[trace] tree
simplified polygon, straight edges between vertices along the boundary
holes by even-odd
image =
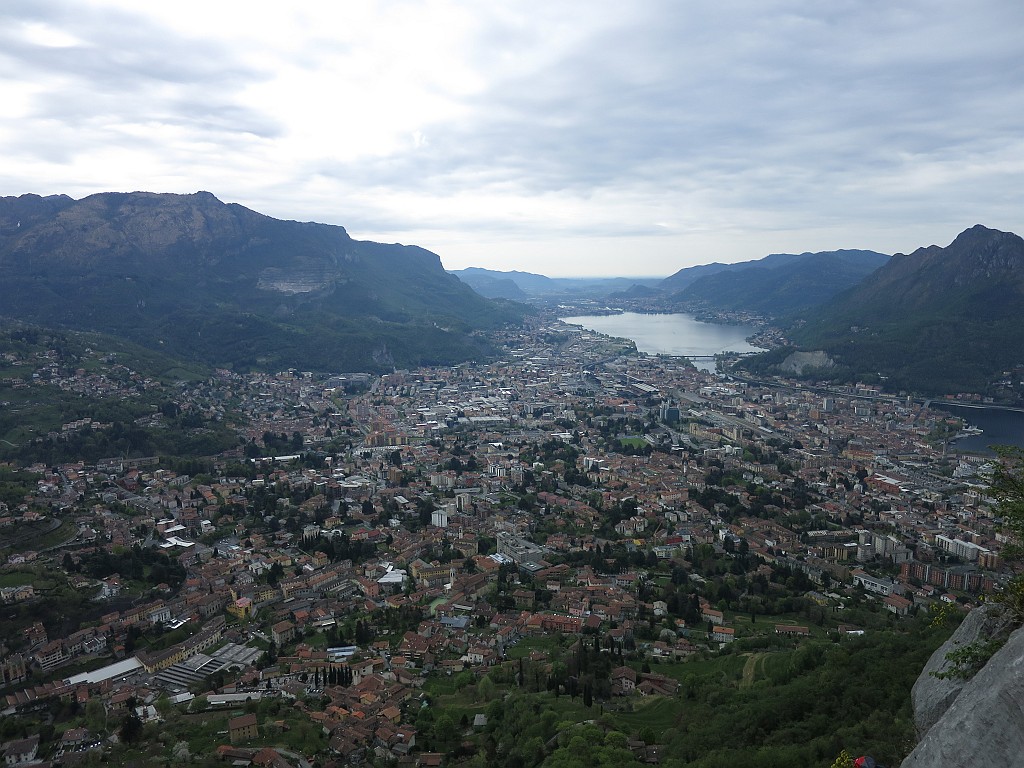
[[[276,586],[283,574],[283,567],[279,562],[275,561],[272,565],[268,572],[267,581],[272,586]]]
[[[457,727],[455,722],[451,715],[446,712],[440,715],[435,722],[433,728],[433,734],[438,741],[445,744],[454,741],[458,734]]]
[[[1004,519],[1004,528],[1015,536],[1015,540],[1010,549],[1013,555],[1019,558],[1023,552],[1021,542],[1024,542],[1024,448],[1002,446],[996,448],[999,460],[990,478],[990,488],[992,495],[998,502],[998,510]]]
[[[990,479],[990,490],[998,505],[997,511],[1003,519],[1003,529],[1010,534],[1011,542],[1001,553],[1007,560],[1020,560],[1024,555],[1024,449],[1017,447],[997,446],[998,461]],[[1024,574],[1019,574],[1008,580],[1004,590],[994,598],[1010,610],[1016,624],[1024,622]]]
[[[479,697],[485,701],[491,701],[497,694],[497,690],[495,684],[490,675],[485,675],[478,685],[477,690]]]
[[[118,733],[120,741],[125,744],[132,744],[138,739],[142,732],[143,728],[143,723],[133,712],[129,712],[125,717]]]
[[[93,732],[99,733],[105,730],[106,714],[105,708],[100,700],[96,698],[90,698],[86,705],[85,710],[86,726]]]
[[[170,713],[174,710],[174,705],[165,693],[156,699],[154,705],[159,714],[166,719]]]
[[[257,669],[264,669],[276,662],[277,656],[277,649],[276,644],[271,640],[267,649],[258,659],[255,665]]]

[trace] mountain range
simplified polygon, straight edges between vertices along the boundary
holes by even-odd
[[[537,274],[517,271],[504,272],[474,267],[451,272],[484,296],[536,303],[594,300],[657,311],[750,312],[777,319],[826,301],[857,283],[888,260],[888,255],[866,250],[838,250],[829,252],[792,254],[771,254],[761,259],[729,264],[715,262],[682,269],[667,278],[552,278]]]
[[[1020,333],[1020,318],[1024,316],[1024,239],[979,225],[962,232],[948,247],[931,246],[893,257],[866,249],[794,254],[771,254],[761,259],[733,264],[715,263],[686,268],[660,281],[635,281],[625,290],[610,281],[592,283],[589,294],[610,305],[642,311],[688,311],[712,317],[736,313],[758,313],[783,330],[793,345],[747,359],[743,364],[753,372],[791,374],[809,368],[810,374],[836,380],[876,382],[896,391],[904,389],[931,393],[976,392],[989,394],[1006,401],[1020,401],[1012,371],[1024,364],[1024,333]],[[466,280],[504,281],[534,301],[557,285],[544,276],[466,269],[459,273]],[[802,353],[798,360],[790,357],[795,350]],[[827,371],[818,365],[827,360]]]
[[[499,271],[476,267],[449,271],[482,295],[493,298],[505,298],[523,301],[543,300],[602,299],[617,291],[623,291],[638,286],[654,286],[660,282],[659,278],[591,277],[554,278],[534,273],[518,271]]]
[[[186,195],[139,193],[97,193],[77,201],[64,195],[0,197],[0,278],[4,284],[0,314],[29,322],[109,333],[189,359],[242,368],[350,370],[386,371],[396,366],[447,364],[488,355],[491,347],[477,332],[522,319],[525,306],[486,299],[443,270],[438,255],[417,247],[353,240],[342,226],[273,219],[236,204],[225,204],[208,192]]]
[[[931,246],[895,256],[856,250],[770,255],[757,261],[686,268],[665,279],[565,278],[473,268],[447,273],[437,255],[418,247],[355,240],[340,226],[274,219],[204,192],[186,195],[139,193],[98,193],[77,201],[65,195],[0,197],[0,316],[43,325],[108,333],[186,360],[244,369],[302,369],[382,372],[399,367],[446,365],[485,357],[494,352],[484,332],[521,319],[532,310],[520,301],[606,300],[649,311],[755,312],[783,328],[796,349],[827,354],[832,376],[884,381],[891,389],[983,392],[995,385],[1013,387],[1011,371],[1024,364],[1024,336],[1018,328],[1024,312],[1024,240],[1014,234],[974,225],[946,247]],[[784,349],[748,361],[752,371],[781,372]]]
[[[889,260],[887,255],[867,250],[838,250],[828,252],[793,254],[771,254],[759,260],[730,264],[714,264],[684,269],[665,279],[659,286],[670,304],[727,312],[746,311],[777,318],[824,303],[840,292],[855,285]]]
[[[948,247],[931,246],[918,249],[908,255],[898,254],[855,286],[807,312],[789,326],[791,341],[805,349],[824,349],[837,363],[858,374],[875,373],[893,389],[915,388],[937,392],[981,391],[1012,369],[1024,365],[1024,335],[1021,331],[1021,319],[1024,315],[1024,238],[978,225],[963,231]]]

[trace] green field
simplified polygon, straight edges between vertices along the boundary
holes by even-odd
[[[617,442],[624,446],[629,446],[635,448],[642,448],[650,444],[642,438],[636,437],[630,437],[628,438],[618,438]]]
[[[30,584],[38,591],[52,589],[65,582],[50,572],[19,569],[14,571],[7,570],[0,572],[0,587],[9,587]]]
[[[513,646],[506,650],[507,657],[514,660],[528,657],[532,652],[537,651],[550,655],[558,652],[566,647],[562,636],[555,634],[551,635],[542,635],[522,638]]]
[[[43,521],[24,523],[5,529],[0,537],[0,550],[9,550],[18,552],[33,551],[39,551],[68,542],[77,534],[77,528],[72,521],[63,521],[55,528],[51,528],[54,520],[48,519]]]
[[[665,730],[677,726],[684,715],[685,709],[685,702],[679,698],[669,699],[661,697],[654,697],[648,701],[641,701],[634,712],[622,713],[616,712],[609,717],[624,733],[635,734],[644,728],[649,728],[657,735],[662,734]]]

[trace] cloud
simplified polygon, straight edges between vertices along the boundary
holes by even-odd
[[[994,0],[973,3],[774,0],[609,2],[596,0],[584,12],[569,3],[466,4],[444,1],[355,3],[183,2],[168,4],[39,1],[0,6],[0,92],[11,116],[0,123],[0,137],[8,151],[0,177],[8,195],[31,191],[81,194],[108,189],[204,190],[272,215],[344,224],[354,236],[419,243],[440,252],[447,266],[520,267],[559,275],[584,272],[666,274],[694,262],[754,258],[772,251],[864,246],[891,252],[947,240],[973,222],[1019,230],[1024,76],[1018,41],[1024,5]]]

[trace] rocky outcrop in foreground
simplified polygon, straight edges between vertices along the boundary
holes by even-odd
[[[934,768],[938,766],[1009,768],[1021,765],[1024,752],[1024,628],[1014,630],[1005,644],[974,677],[967,681],[954,678],[940,679],[932,674],[950,668],[946,655],[951,651],[988,636],[994,618],[984,610],[976,610],[969,615],[950,639],[932,656],[912,692],[916,724],[921,738],[917,746],[902,763],[902,768]]]

